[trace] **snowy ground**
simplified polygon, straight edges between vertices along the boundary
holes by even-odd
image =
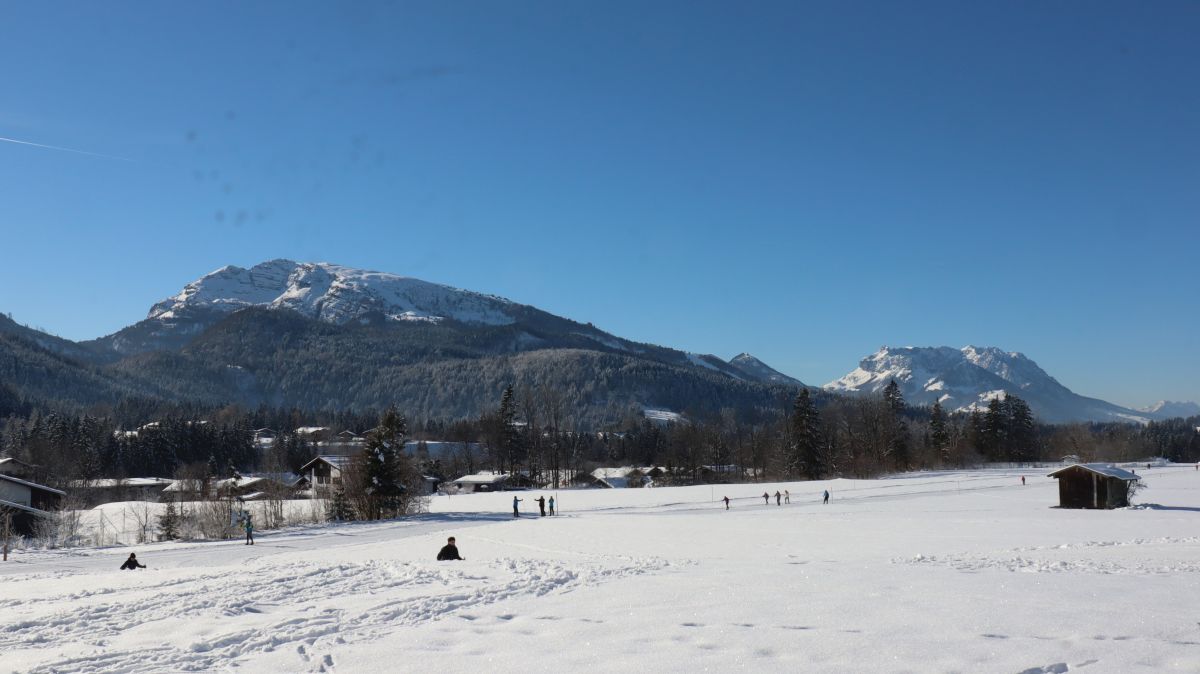
[[[1138,500],[1155,506],[1105,512],[1058,510],[1055,482],[1032,470],[1023,488],[1015,471],[932,473],[872,481],[560,492],[561,517],[511,519],[509,494],[438,497],[430,514],[402,522],[320,527],[262,534],[254,548],[237,542],[151,544],[133,548],[150,569],[131,573],[115,570],[131,548],[21,553],[0,568],[0,671],[42,672],[291,671],[384,672],[765,671],[779,672],[1200,672],[1200,474],[1189,466],[1141,470],[1150,486]],[[456,535],[466,562],[431,562],[446,535]],[[763,505],[761,492],[790,489],[791,505]],[[535,492],[526,492],[522,510],[536,512]],[[730,511],[711,501],[727,494],[735,501]],[[833,502],[822,507],[818,494],[832,486]]]

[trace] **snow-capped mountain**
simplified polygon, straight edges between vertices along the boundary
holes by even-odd
[[[146,319],[110,335],[78,345],[91,361],[110,365],[124,376],[138,377],[169,390],[163,395],[305,407],[372,407],[404,400],[410,411],[430,416],[474,415],[492,403],[491,396],[513,382],[527,381],[572,392],[592,421],[645,408],[694,412],[710,409],[762,407],[779,398],[778,387],[799,384],[749,356],[728,363],[722,358],[627,340],[595,327],[506,299],[387,273],[360,270],[334,264],[273,260],[247,268],[229,266],[207,274],[151,307]]]
[[[1138,410],[1155,419],[1183,418],[1200,415],[1200,405],[1192,401],[1182,401],[1178,402],[1168,401],[1159,401],[1154,404]]]
[[[730,360],[729,364],[752,379],[756,381],[796,386],[805,386],[802,382],[777,371],[749,353],[742,353]]]
[[[262,263],[248,269],[226,266],[186,285],[180,293],[154,305],[148,314],[149,319],[171,320],[181,313],[200,308],[228,312],[251,306],[291,309],[309,317],[335,324],[342,324],[370,313],[379,313],[391,320],[437,322],[448,319],[470,324],[502,325],[515,322],[510,312],[513,303],[503,299],[393,274],[360,270],[327,263],[301,263],[279,259]]]
[[[1027,401],[1033,410],[1045,422],[1060,422],[1081,420],[1138,422],[1143,423],[1149,420],[1147,415],[1100,400],[1078,395],[1068,389],[1021,353],[1004,351],[994,347],[885,347],[862,360],[857,368],[841,378],[825,385],[826,390],[843,393],[878,393],[893,379],[898,383],[906,400],[913,404],[930,405],[939,400],[947,410],[964,411],[986,408],[991,399],[1012,393]]]
[[[127,355],[150,351],[179,349],[232,312],[250,307],[291,310],[312,319],[340,326],[353,322],[438,323],[448,322],[469,326],[505,326],[538,310],[497,297],[393,274],[360,270],[329,263],[303,263],[279,258],[247,268],[226,266],[189,283],[178,293],[153,305],[145,320],[87,344],[91,347]]]

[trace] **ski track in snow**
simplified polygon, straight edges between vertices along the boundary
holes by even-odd
[[[386,636],[391,630],[446,617],[468,607],[474,608],[518,597],[559,593],[635,575],[656,572],[670,565],[660,558],[613,558],[598,562],[568,565],[551,561],[500,559],[489,562],[484,571],[409,562],[372,561],[363,563],[259,562],[250,568],[149,584],[133,590],[109,587],[42,597],[37,600],[5,602],[10,610],[24,604],[68,602],[73,609],[25,619],[0,627],[0,653],[15,648],[33,649],[75,642],[93,647],[97,652],[37,666],[27,672],[111,672],[205,671],[234,664],[240,658],[293,645],[299,658],[320,672],[332,668],[332,659],[318,654],[323,640],[332,639],[338,644],[368,642]],[[235,617],[261,613],[267,620],[255,625],[200,638],[182,648],[164,641],[159,647],[109,650],[107,645],[127,632],[156,628],[161,621],[179,618]],[[352,595],[377,598],[366,611],[320,607]],[[88,601],[118,592],[119,601]],[[286,619],[269,621],[271,614],[289,615]]]
[[[1152,539],[1134,539],[1126,541],[1092,541],[1046,546],[1021,547],[990,555],[959,554],[945,555],[918,555],[905,559],[893,559],[893,563],[919,565],[923,564],[944,566],[966,572],[975,572],[990,569],[1029,573],[1078,573],[1146,575],[1188,573],[1200,573],[1200,562],[1192,561],[1200,545],[1200,537],[1161,537]],[[1155,559],[1103,559],[1103,551],[1129,547],[1156,548]],[[1163,549],[1169,552],[1179,552],[1184,559],[1164,560]],[[1071,553],[1075,551],[1086,551],[1086,557]]]

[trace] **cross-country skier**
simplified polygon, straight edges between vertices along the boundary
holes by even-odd
[[[764,500],[764,504],[770,505],[769,504],[769,495],[766,491],[762,496],[763,496]]]
[[[775,492],[775,497],[777,502],[777,506],[781,505],[782,501],[782,497],[781,493],[777,490],[776,494]]]
[[[546,516],[546,500],[543,495],[539,497],[536,501],[539,506],[540,516]]]
[[[136,553],[131,553],[127,559],[120,568],[122,570],[133,570],[139,568],[148,568],[144,565],[140,564],[136,557]]]
[[[830,494],[828,490],[824,490],[823,504],[828,504],[830,496]]]
[[[455,537],[449,537],[447,543],[439,552],[437,556],[437,561],[443,561],[456,560],[465,561],[465,559],[460,556],[456,545],[456,541]]]
[[[786,504],[790,504],[790,493],[788,490],[784,490],[784,503]]]
[[[552,495],[548,500],[549,512],[549,516],[555,516],[555,499]]]
[[[513,496],[513,517],[515,518],[519,517],[519,503],[523,500]]]
[[[249,512],[243,512],[243,525],[246,535],[246,545],[254,545],[252,517]]]

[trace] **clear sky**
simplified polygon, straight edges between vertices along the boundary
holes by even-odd
[[[141,319],[152,304],[212,269],[284,257],[389,271],[504,296],[635,339],[729,357],[746,350],[807,383],[821,384],[844,374],[881,345],[993,345],[1024,352],[1075,391],[1138,407],[1160,398],[1200,400],[1200,2],[1154,2],[477,2],[4,3],[0,32],[0,137],[96,154],[0,141],[0,311],[68,338],[95,338]]]

